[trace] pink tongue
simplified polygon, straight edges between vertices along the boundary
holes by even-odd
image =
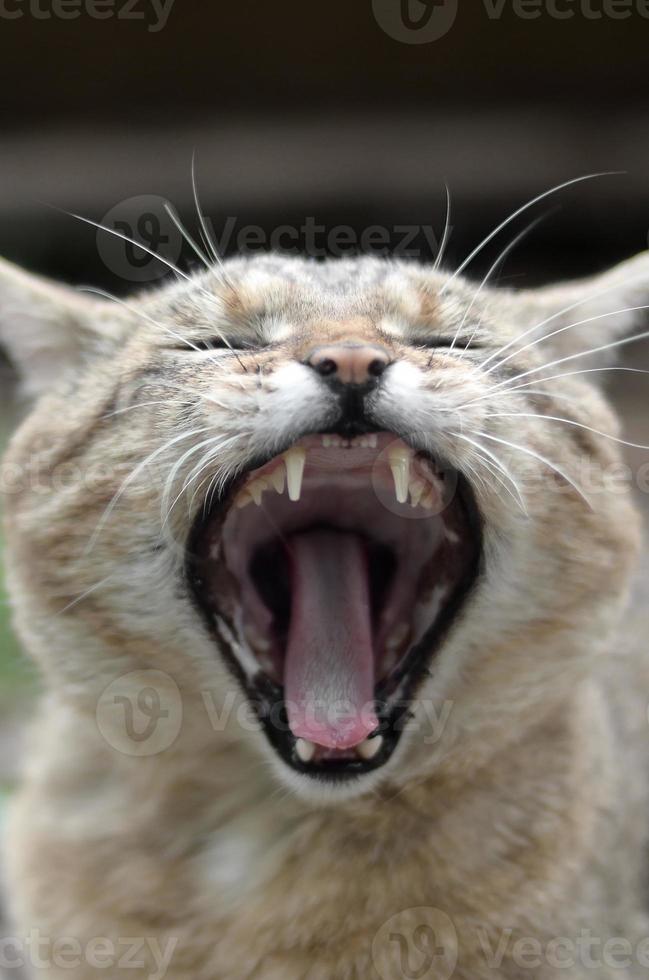
[[[292,606],[285,665],[284,684],[289,724],[294,735],[329,748],[346,749],[361,743],[379,725],[373,707],[374,685],[374,664],[367,562],[363,541],[357,534],[319,530],[296,535],[290,538],[290,557],[292,564]]]

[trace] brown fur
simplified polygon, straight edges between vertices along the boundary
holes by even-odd
[[[619,936],[634,944],[649,934],[645,903],[647,670],[640,648],[620,627],[638,548],[639,524],[627,493],[596,492],[590,510],[578,492],[584,458],[604,471],[620,459],[616,443],[575,426],[503,412],[538,413],[537,395],[496,388],[506,374],[486,374],[480,364],[489,353],[571,303],[599,292],[597,314],[634,304],[649,292],[649,260],[645,256],[597,281],[527,294],[483,291],[455,351],[422,347],[425,334],[453,336],[474,296],[473,286],[418,267],[367,260],[318,266],[273,257],[228,263],[229,287],[212,275],[133,302],[138,313],[69,296],[5,266],[0,277],[0,336],[39,399],[13,439],[5,461],[7,561],[16,626],[28,651],[42,667],[46,688],[22,789],[13,803],[6,847],[16,928],[88,943],[95,937],[174,940],[168,980],[399,980],[404,974],[398,933],[415,959],[414,929],[450,919],[457,942],[457,980],[645,977],[643,966],[559,969],[549,955],[530,971],[511,950],[525,936],[546,944],[589,928],[602,941]],[[270,766],[262,734],[242,727],[233,709],[220,732],[207,722],[206,697],[244,707],[245,700],[189,600],[181,576],[185,541],[201,499],[174,508],[161,538],[161,500],[166,479],[185,450],[205,436],[160,447],[187,430],[208,426],[231,440],[212,468],[232,475],[301,414],[314,410],[312,392],[301,393],[301,362],[312,345],[353,337],[387,345],[402,371],[386,390],[385,425],[409,425],[472,480],[484,523],[484,569],[478,586],[445,642],[396,759],[370,791],[348,799],[309,800]],[[97,721],[103,691],[118,678],[153,669],[172,678],[162,695],[182,697],[182,723],[173,743],[151,756],[125,755]],[[589,374],[545,383],[540,371],[532,388],[544,388],[542,415],[563,417],[614,435],[616,422]],[[522,372],[621,336],[631,325],[621,317],[601,320],[587,338],[569,330],[514,357],[507,366]],[[529,449],[559,469],[496,441],[487,443],[522,489],[525,514],[507,477],[497,482],[461,435],[484,433]],[[181,349],[168,330],[194,341],[224,331],[255,339],[255,349],[212,357]],[[147,945],[140,969],[110,967],[110,978],[155,976],[156,960]],[[86,964],[34,975],[92,980],[107,973]],[[483,942],[496,947],[507,929],[512,935],[501,963],[490,964]],[[422,709],[425,702],[451,710],[441,733]],[[448,980],[449,963],[432,959],[425,977]],[[548,325],[545,332],[593,314],[579,308]],[[176,474],[171,501],[194,464],[191,458]],[[475,327],[480,349],[460,354]],[[572,361],[544,375],[575,369]]]

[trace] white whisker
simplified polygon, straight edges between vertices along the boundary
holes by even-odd
[[[498,267],[505,259],[510,252],[519,244],[521,240],[533,230],[548,214],[544,214],[533,221],[504,248],[491,266],[475,291],[471,300],[456,331],[455,335],[449,349],[452,350],[458,337],[462,330],[470,312],[483,289],[488,284]],[[474,329],[463,350],[466,351],[474,337],[479,325],[474,328]]]
[[[444,294],[453,281],[462,273],[473,260],[500,232],[520,215],[545,198],[570,186],[588,180],[604,176],[610,176],[622,173],[621,171],[588,174],[562,183],[539,195],[518,209],[496,227],[465,259],[441,288],[440,295]]]
[[[209,425],[176,436],[166,442],[151,453],[134,468],[132,472],[128,475],[114,495],[104,511],[94,531],[84,552],[85,556],[92,550],[100,534],[118,502],[128,487],[157,457],[182,440],[210,430]]]
[[[483,368],[491,361],[522,340],[527,336],[563,315],[580,306],[612,291],[619,290],[639,281],[646,281],[647,277],[646,272],[621,281],[589,294],[561,309],[545,319],[533,325],[489,355],[479,366]]]
[[[499,412],[497,413],[487,413],[485,417],[489,418],[506,417],[512,417],[531,418],[559,422],[592,432],[594,434],[630,448],[645,450],[649,450],[649,445],[639,444],[634,443],[604,432],[588,425],[575,420],[559,417],[535,413],[519,412],[505,413]]]
[[[527,513],[526,506],[519,487],[515,479],[497,456],[481,444],[472,439],[464,434],[455,432],[455,436],[472,445],[476,449],[490,458],[498,468],[506,477],[515,489],[518,500],[517,502],[525,514]],[[508,491],[515,501],[516,499],[509,489]],[[475,433],[481,436],[482,433]]]
[[[617,315],[649,309],[649,305],[645,305],[623,308],[583,319],[561,327],[530,342],[522,347],[517,349],[495,364],[490,367],[485,373],[487,375],[496,370],[509,361],[523,352],[550,338],[555,336],[575,327]]]
[[[527,447],[511,442],[484,432],[477,433],[477,435],[499,443],[510,448],[526,454],[540,462],[555,472],[565,481],[570,485],[587,505],[591,511],[594,509],[590,501],[584,493],[565,472],[545,457],[531,450]]]
[[[450,233],[451,201],[449,186],[445,183],[446,193],[446,215],[443,235],[433,267],[433,272],[437,271],[440,267],[443,260]]]

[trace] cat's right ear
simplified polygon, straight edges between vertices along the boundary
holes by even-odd
[[[19,375],[24,389],[29,396],[37,397],[68,373],[79,367],[90,352],[111,348],[127,331],[132,318],[117,304],[87,296],[76,290],[29,273],[0,258],[0,346]]]

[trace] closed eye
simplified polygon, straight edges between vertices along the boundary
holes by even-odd
[[[483,349],[486,345],[470,336],[472,335],[461,336],[450,335],[446,336],[418,337],[413,339],[413,344],[421,348],[428,349],[448,349],[452,348],[462,351],[466,348],[473,350]]]
[[[170,349],[186,353],[191,353],[216,350],[245,351],[254,349],[256,345],[243,341],[239,338],[234,337],[223,336],[215,336],[207,338],[188,339],[183,343],[174,344]]]

